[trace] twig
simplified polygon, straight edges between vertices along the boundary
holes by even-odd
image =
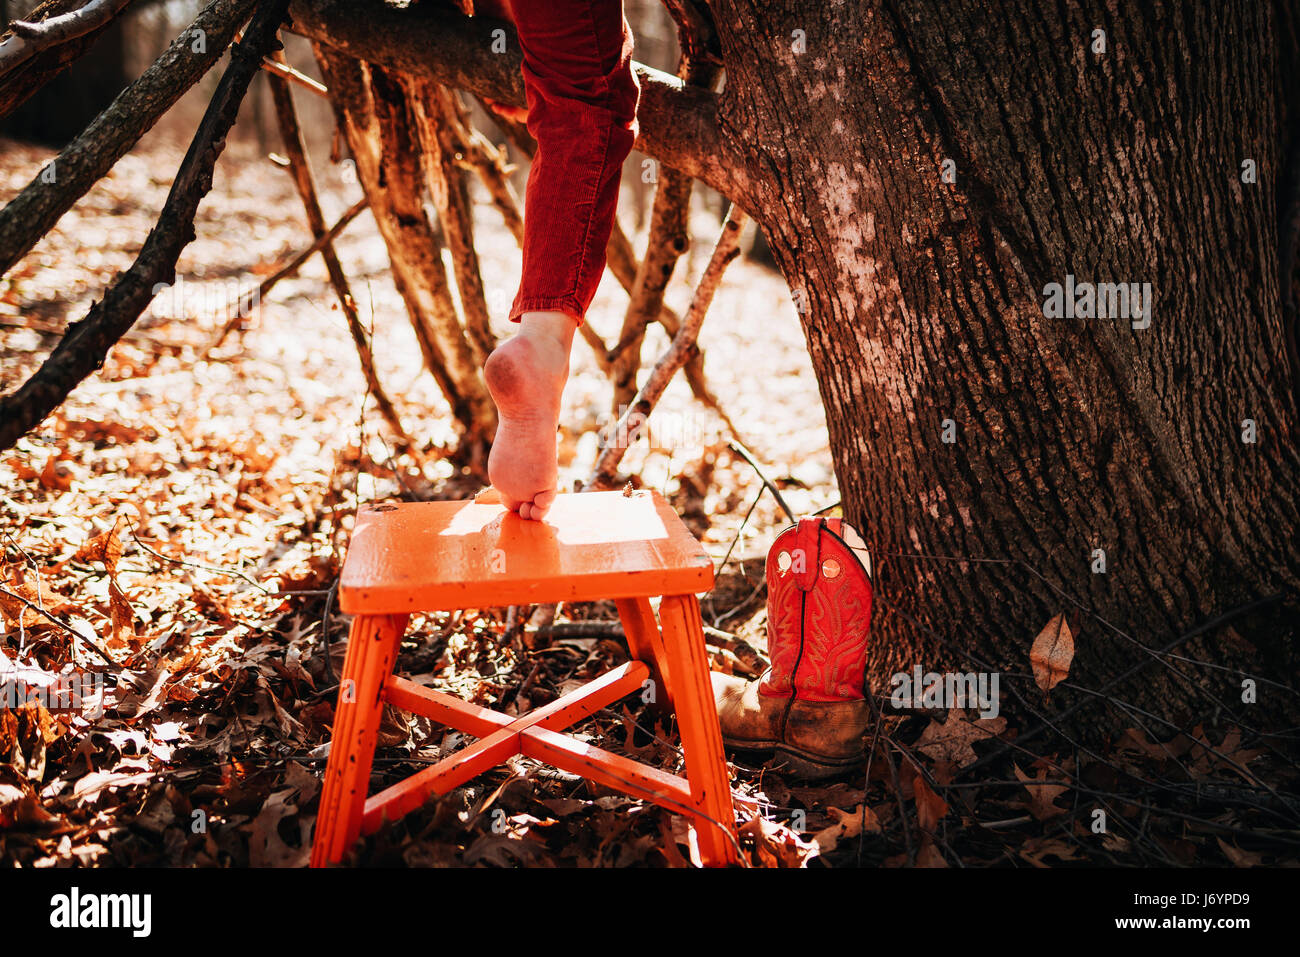
[[[357,216],[369,206],[368,198],[363,196],[325,233],[316,237],[312,244],[262,282],[255,293],[250,293],[239,302],[233,317],[199,356],[199,361],[205,360],[211,352],[220,346],[228,335],[239,325],[242,316],[252,308],[252,303],[263,301],[272,288],[280,281],[297,273],[303,264],[315,253],[332,242]]]
[[[328,232],[320,205],[288,80],[277,74],[270,74],[268,78],[280,133],[296,187],[303,205],[309,228],[316,240],[326,236]],[[381,413],[403,446],[409,448],[414,444],[404,430],[397,410],[379,381],[370,338],[361,323],[347,279],[331,241],[327,240],[320,249],[332,287],[338,299],[359,358],[363,375]],[[272,60],[284,65],[283,54],[277,51]]]
[[[320,96],[328,98],[328,90],[324,85],[309,77],[280,60],[269,58],[263,58],[261,65],[262,69],[278,77],[291,81]]]
[[[746,447],[737,441],[733,441],[728,444],[730,449],[741,456],[754,470],[766,488],[771,491],[777,502],[791,523],[797,523],[798,519],[785,501],[777,487],[767,477],[753,456]]]
[[[158,552],[147,545],[138,537],[133,524],[127,519],[128,526],[133,540],[145,551],[151,555],[163,561],[224,575],[228,577],[238,577],[269,596],[278,597],[279,593],[273,592],[242,571],[201,564],[167,556]]]
[[[505,151],[489,141],[483,132],[463,124],[458,131],[466,147],[465,157],[487,190],[518,246],[522,249],[524,238],[523,219],[519,209],[519,199],[509,179],[509,168]]]
[[[666,351],[655,364],[637,395],[603,437],[601,452],[587,486],[596,488],[611,485],[620,462],[635,438],[628,430],[634,416],[643,421],[650,415],[674,375],[686,362],[693,351],[702,323],[727,266],[739,253],[739,233],[747,217],[739,207],[733,206],[724,225],[707,267],[697,287],[687,315]]]
[[[715,574],[719,576],[725,568],[735,547],[739,540],[751,516],[767,487],[766,485],[761,488],[742,519],[730,544]]]
[[[28,608],[40,615],[89,647],[114,669],[118,671],[123,670],[121,666],[109,656],[94,642],[43,608],[31,602],[21,595],[0,586],[0,593],[20,602]]]
[[[327,594],[321,621],[321,638],[324,655],[325,671],[331,681],[335,680],[336,676],[331,659],[331,644],[329,630],[330,615],[334,598],[340,579],[336,577]]]

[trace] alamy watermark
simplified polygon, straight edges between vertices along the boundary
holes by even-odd
[[[148,937],[151,933],[152,896],[147,893],[83,893],[74,885],[67,894],[56,894],[51,897],[50,927],[58,929],[111,928],[129,929],[136,938]]]
[[[234,278],[218,281],[186,282],[183,276],[177,276],[174,284],[158,283],[151,288],[154,296],[149,308],[149,314],[158,319],[179,320],[200,316],[230,320],[235,318],[248,319],[260,310],[260,283]]]
[[[1067,274],[1064,284],[1052,282],[1043,287],[1043,315],[1050,319],[1096,318],[1100,319],[1115,318],[1129,320],[1133,329],[1144,330],[1151,325],[1153,296],[1151,283],[1100,283],[1076,282],[1074,274]]]
[[[934,709],[977,708],[980,718],[996,718],[1000,712],[999,673],[977,672],[925,672],[921,665],[916,665],[911,672],[896,673],[891,679],[891,703],[896,709],[917,708]]]
[[[74,714],[90,719],[97,719],[103,715],[105,691],[104,676],[99,673],[80,672],[52,675],[38,670],[21,668],[0,674],[0,709],[14,710],[26,704],[37,703],[50,713]]]

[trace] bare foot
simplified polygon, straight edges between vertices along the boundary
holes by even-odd
[[[492,352],[484,367],[485,380],[499,412],[499,425],[488,460],[489,479],[506,507],[526,519],[542,520],[557,495],[556,437],[562,392],[568,376],[569,353],[577,323],[563,313],[526,313],[521,318],[521,331]]]

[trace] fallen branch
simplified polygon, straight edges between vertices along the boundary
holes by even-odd
[[[369,199],[379,231],[388,249],[394,283],[403,298],[427,367],[441,389],[464,436],[470,466],[478,470],[496,426],[496,411],[459,321],[441,254],[442,244],[424,212],[418,138],[411,127],[409,105],[400,83],[378,67],[366,65],[329,47],[315,43],[314,49],[327,85],[339,128],[350,148],[358,180]]]
[[[152,65],[0,211],[0,276],[12,268],[99,179],[133,146],[184,93],[197,83],[223,54],[238,27],[254,8],[255,0],[213,0]]]
[[[465,330],[476,364],[481,367],[495,346],[495,339],[491,330],[480,267],[473,234],[472,211],[456,156],[469,150],[457,137],[458,115],[455,92],[439,85],[424,81],[401,78],[401,83],[411,107],[420,144],[421,163],[451,257]]]
[[[5,75],[36,55],[51,48],[93,32],[108,25],[132,0],[90,0],[83,7],[68,13],[59,14],[40,21],[12,20],[8,26],[14,35],[0,42],[0,76]]]
[[[101,367],[111,347],[126,333],[153,299],[156,286],[174,281],[177,258],[194,237],[194,219],[199,203],[211,188],[213,170],[248,86],[258,69],[261,57],[278,44],[276,33],[287,7],[287,0],[265,0],[258,8],[244,40],[232,48],[230,65],[225,71],[179,169],[158,220],[132,266],[113,283],[102,301],[93,305],[85,318],[71,325],[50,356],[17,391],[0,398],[0,449],[9,447],[52,412],[82,380]]]
[[[734,204],[729,212],[709,262],[695,292],[688,312],[670,345],[651,370],[643,386],[615,424],[603,434],[601,449],[594,471],[586,484],[587,488],[606,488],[612,486],[620,462],[666,389],[673,376],[687,361],[696,348],[696,341],[705,316],[727,267],[738,254],[740,233],[748,216]]]
[[[61,73],[70,65],[90,50],[97,39],[110,25],[110,21],[79,37],[41,51],[19,62],[16,54],[9,54],[16,65],[6,71],[0,69],[0,119],[4,119],[16,110],[36,92]],[[58,15],[67,5],[67,0],[46,0],[28,14],[29,19],[34,20],[51,13]],[[0,39],[0,49],[15,48],[25,42],[12,33]]]

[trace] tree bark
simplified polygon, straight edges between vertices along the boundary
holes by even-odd
[[[1296,376],[1287,361],[1278,246],[1284,150],[1300,144],[1292,96],[1297,76],[1295,13],[1285,4],[1184,4],[1160,0],[1118,8],[1101,0],[1007,0],[993,14],[978,0],[884,0],[870,4],[775,0],[711,0],[726,85],[718,96],[642,71],[641,149],[733,198],[758,219],[792,288],[821,388],[845,511],[875,550],[880,603],[871,668],[878,683],[895,671],[980,664],[1023,676],[1033,635],[1054,614],[1066,611],[1079,640],[1071,678],[1094,688],[1201,621],[1275,591],[1294,595],[1300,578]],[[358,15],[371,1],[295,0],[299,29],[352,52],[504,103],[522,104],[513,34],[506,54],[491,53],[492,24],[433,9]],[[1295,683],[1294,622],[1253,615],[1201,635],[1184,651],[1215,666],[1154,664],[1117,692],[1165,716],[1204,696],[1239,703],[1242,671]],[[1048,318],[1044,290],[1070,276],[1087,283],[1152,283],[1154,317],[1145,329],[1125,319]],[[1242,181],[1244,160],[1254,161],[1256,182]],[[1093,52],[1096,30],[1105,30],[1106,52]]]

